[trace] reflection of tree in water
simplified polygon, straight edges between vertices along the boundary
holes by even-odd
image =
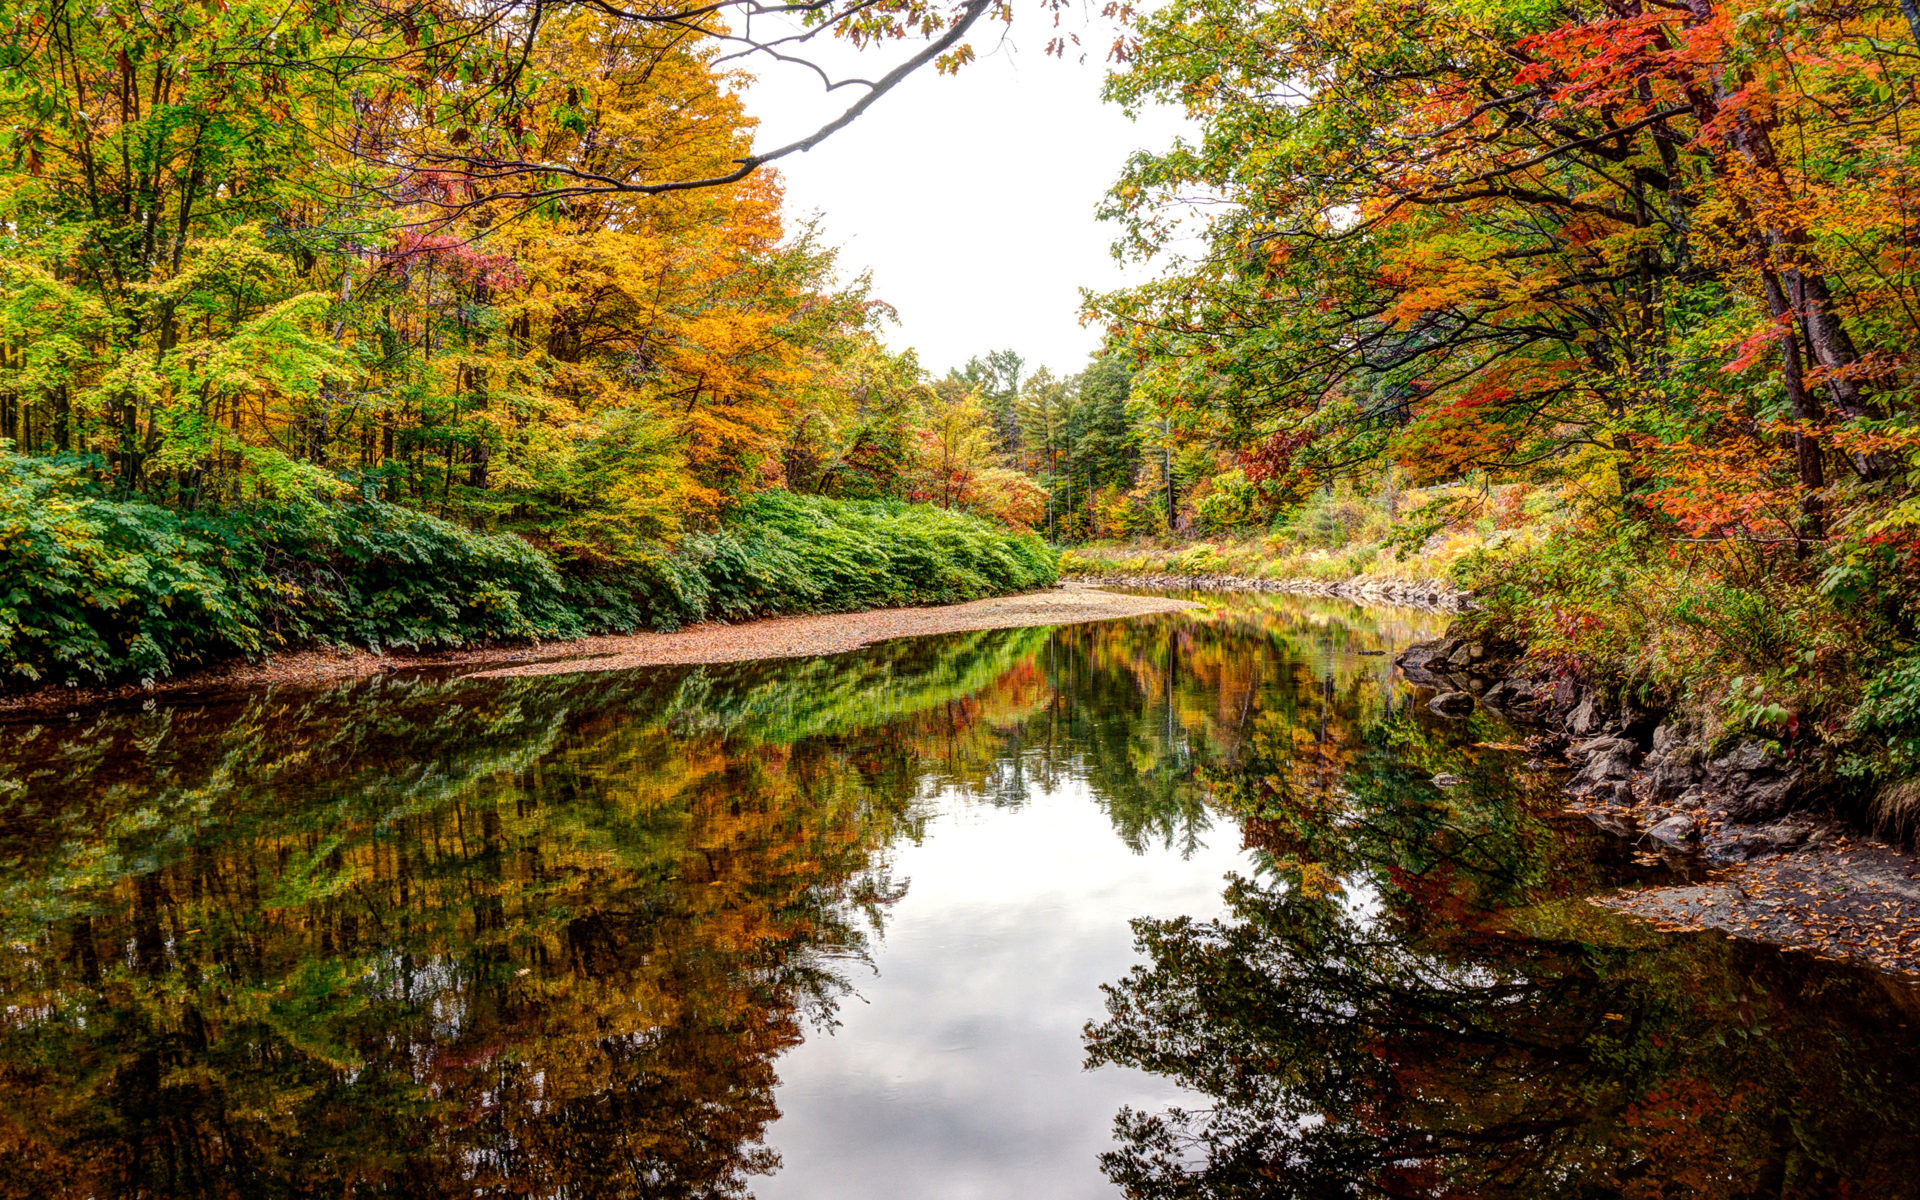
[[[471,1194],[730,1196],[778,1161],[759,1139],[773,1117],[774,1059],[812,1024],[828,1023],[898,887],[887,873],[886,846],[915,829],[916,724],[928,711],[979,692],[1033,652],[1038,633],[900,643],[825,671],[818,662],[570,680],[357,684],[292,699],[269,695],[236,707],[114,716],[85,727],[27,730],[0,754],[1,882],[0,1023],[0,1191],[10,1194],[168,1195]]]
[[[1323,791],[1337,787],[1344,766],[1339,749],[1357,738],[1356,711],[1389,707],[1400,695],[1385,657],[1359,658],[1353,650],[1380,651],[1426,631],[1422,624],[1380,632],[1347,608],[1260,597],[1210,597],[1207,610],[1165,618],[1075,626],[1055,631],[1043,659],[1053,687],[1049,703],[1013,731],[1001,761],[1017,764],[1017,780],[1056,789],[1065,778],[1080,778],[1107,812],[1119,837],[1137,850],[1154,844],[1191,852],[1213,824],[1209,806],[1234,808],[1227,784],[1247,774],[1249,756],[1261,755],[1279,769],[1299,773],[1313,767]],[[1285,754],[1274,754],[1276,740],[1287,743]]]
[[[1243,758],[1240,798],[1266,811],[1251,827],[1271,845],[1270,876],[1231,884],[1223,919],[1136,922],[1144,963],[1109,991],[1109,1017],[1088,1031],[1091,1061],[1129,1065],[1176,1079],[1207,1098],[1204,1109],[1122,1113],[1106,1170],[1130,1197],[1512,1196],[1516,1197],[1920,1195],[1920,1056],[1903,1030],[1915,998],[1754,947],[1707,938],[1657,939],[1562,895],[1595,886],[1606,864],[1581,851],[1585,842],[1537,817],[1505,781],[1498,761],[1438,741],[1405,716],[1368,728],[1334,804],[1274,770],[1272,749]],[[1444,795],[1423,782],[1439,766],[1467,777]]]
[[[773,1116],[774,1059],[812,1024],[828,1023],[898,887],[886,870],[889,843],[919,834],[918,796],[947,787],[1009,805],[1071,777],[1086,780],[1129,845],[1190,844],[1207,828],[1208,767],[1238,761],[1258,712],[1306,689],[1292,664],[1353,635],[1323,613],[1281,621],[1231,606],[1191,619],[920,638],[832,659],[567,679],[365,682],[226,705],[172,707],[20,732],[0,750],[1,953],[0,1180],[12,1195],[61,1179],[69,1195],[449,1194],[492,1190],[669,1196],[730,1196],[775,1161],[760,1136]]]
[[[1184,848],[1231,820],[1258,852],[1259,880],[1235,883],[1222,921],[1141,924],[1145,964],[1113,991],[1111,1017],[1091,1033],[1094,1058],[1163,1072],[1210,1098],[1202,1112],[1130,1115],[1108,1169],[1135,1196],[1821,1194],[1845,1179],[1861,1194],[1894,1195],[1919,1178],[1907,1007],[1857,977],[1714,941],[1653,939],[1578,902],[1632,868],[1604,844],[1574,837],[1514,786],[1497,730],[1409,711],[1380,651],[1424,633],[1313,605],[1232,601],[1179,617],[895,642],[835,659],[562,679],[382,682],[14,731],[0,751],[0,1195],[537,1195],[732,1196],[770,1166],[776,1057],[813,1026],[830,1023],[901,886],[889,872],[889,846],[921,835],[926,796],[947,791],[1006,806],[1069,783],[1084,784],[1128,846]]]

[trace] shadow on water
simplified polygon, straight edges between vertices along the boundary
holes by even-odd
[[[781,1161],[769,1137],[781,1053],[834,1024],[855,974],[886,965],[879,939],[904,888],[892,855],[926,837],[929,798],[960,793],[991,814],[1073,782],[1087,789],[1127,848],[1178,852],[1224,832],[1256,850],[1257,871],[1229,883],[1222,918],[1138,921],[1139,962],[1087,1029],[1087,1056],[1180,1081],[1194,1102],[1176,1111],[1122,1111],[1104,1168],[1118,1194],[1155,1197],[1920,1195],[1920,1081],[1913,991],[1892,980],[1706,936],[1665,936],[1585,905],[1584,896],[1647,876],[1624,848],[1562,818],[1492,725],[1444,722],[1412,707],[1381,653],[1431,632],[1431,618],[1287,597],[1208,597],[1200,611],[1134,621],[901,641],[830,659],[537,679],[386,678],[6,727],[0,768],[0,1194],[11,1196],[743,1196]]]

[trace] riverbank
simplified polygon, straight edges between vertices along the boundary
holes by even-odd
[[[717,528],[682,535],[671,547],[631,541],[616,558],[561,557],[512,531],[483,532],[401,505],[371,501],[337,505],[241,508],[202,516],[107,494],[77,470],[9,457],[0,450],[0,513],[0,687],[143,685],[285,655],[281,661],[327,662],[330,648],[423,652],[476,646],[541,644],[777,616],[955,603],[1027,591],[1056,582],[1058,553],[1032,534],[931,505],[761,492],[732,507]]]
[[[1126,587],[1213,592],[1255,592],[1333,597],[1364,604],[1396,605],[1438,612],[1459,612],[1468,606],[1472,596],[1439,579],[1375,579],[1359,577],[1335,581],[1306,578],[1267,578],[1226,575],[1184,575],[1148,571],[1063,575],[1063,581],[1090,587]]]
[[[319,683],[386,672],[472,668],[471,674],[487,677],[547,675],[624,670],[637,667],[713,663],[838,654],[892,639],[991,629],[1063,625],[1172,612],[1197,606],[1171,597],[1130,595],[1068,584],[1058,588],[933,607],[898,607],[855,612],[767,618],[734,624],[711,622],[674,632],[597,636],[562,642],[415,653],[376,654],[368,651],[306,651],[224,669],[194,672],[147,687],[136,685],[99,688],[48,687],[0,699],[0,713],[68,712],[145,695],[172,695],[220,690]]]
[[[1830,958],[1858,961],[1883,970],[1920,974],[1920,856],[1849,827],[1827,804],[1818,774],[1751,736],[1719,746],[1680,716],[1625,704],[1567,674],[1530,669],[1515,647],[1475,637],[1457,627],[1444,638],[1410,647],[1395,659],[1404,677],[1432,694],[1424,699],[1434,713],[1462,720],[1480,707],[1514,724],[1545,729],[1563,761],[1568,808],[1609,834],[1641,844],[1646,855],[1703,859],[1709,870],[1705,881],[1629,890],[1594,900],[1600,906],[1641,917],[1666,930],[1712,930]]]

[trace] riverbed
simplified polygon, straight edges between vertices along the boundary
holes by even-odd
[[[1697,879],[1689,863],[1645,855],[1565,811],[1557,786],[1493,717],[1437,718],[1393,672],[1391,653],[1440,632],[1444,616],[1306,597],[1209,595],[1185,608],[1068,625],[904,636],[846,654],[497,677],[433,669],[198,696],[154,696],[68,717],[17,717],[0,727],[0,1195],[235,1196],[1035,1197],[1920,1195],[1920,997],[1907,979],[1703,932],[1668,932],[1589,901]]]

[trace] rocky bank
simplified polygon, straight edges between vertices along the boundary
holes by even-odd
[[[1440,639],[1410,647],[1395,659],[1407,680],[1434,693],[1425,701],[1439,715],[1462,719],[1481,707],[1514,724],[1543,731],[1533,743],[1545,755],[1564,754],[1570,807],[1609,833],[1642,841],[1650,851],[1681,857],[1701,856],[1708,869],[1706,882],[1679,888],[1644,889],[1606,898],[1600,903],[1647,917],[1667,928],[1713,928],[1835,957],[1860,959],[1885,968],[1920,973],[1920,857],[1850,830],[1831,810],[1834,788],[1818,765],[1782,756],[1769,742],[1748,736],[1714,746],[1680,714],[1644,709],[1562,672],[1527,664],[1519,647],[1472,636],[1456,628]],[[1542,759],[1530,764],[1541,769],[1559,765]]]
[[[1075,576],[1063,578],[1063,584],[1093,587],[1124,587],[1211,592],[1256,592],[1336,597],[1363,603],[1386,604],[1432,611],[1457,612],[1467,607],[1470,595],[1441,580],[1382,580],[1357,577],[1341,581],[1150,573]]]

